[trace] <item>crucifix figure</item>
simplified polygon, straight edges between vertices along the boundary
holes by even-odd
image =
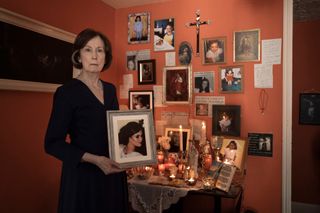
[[[210,20],[206,21],[200,21],[200,10],[197,10],[196,13],[196,21],[194,22],[192,22],[186,23],[187,28],[188,27],[193,26],[196,26],[197,40],[196,52],[196,56],[199,56],[199,47],[200,31],[200,26],[206,24],[210,25],[209,24],[211,23]]]

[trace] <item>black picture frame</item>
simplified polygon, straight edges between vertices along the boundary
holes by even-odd
[[[213,115],[212,124],[212,133],[213,135],[232,136],[240,136],[240,112],[241,106],[239,105],[213,105],[212,108],[212,117]]]
[[[261,156],[268,157],[272,157],[273,155],[273,134],[269,133],[248,133],[248,139],[249,143],[248,148],[248,155]]]
[[[138,63],[138,85],[155,84],[156,82],[156,61],[155,59],[152,59],[148,60],[139,60]]]
[[[320,93],[300,93],[299,102],[299,124],[308,125],[320,125]]]

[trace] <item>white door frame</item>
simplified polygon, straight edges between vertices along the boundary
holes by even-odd
[[[284,0],[283,3],[283,100],[283,113],[282,124],[283,128],[282,155],[282,213],[291,213],[291,180],[292,170],[291,172],[292,164],[292,71],[293,73],[292,66],[293,42],[293,0]]]

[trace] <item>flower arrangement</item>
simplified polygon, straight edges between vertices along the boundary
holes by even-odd
[[[158,144],[160,145],[160,149],[169,150],[170,148],[170,144],[171,138],[166,136],[162,136],[158,138]]]

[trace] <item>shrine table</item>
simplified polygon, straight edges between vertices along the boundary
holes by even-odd
[[[201,195],[212,197],[214,201],[214,207],[212,212],[218,213],[222,212],[221,202],[222,198],[229,198],[235,200],[235,205],[234,212],[240,212],[243,190],[242,186],[238,185],[232,185],[229,191],[225,192],[217,189],[210,190],[206,190],[202,189],[202,185],[199,180],[195,186],[177,187],[169,186],[167,185],[151,184],[146,180],[141,180],[135,177],[127,181],[128,182],[129,200],[131,204],[133,210],[137,211],[141,213],[147,212],[148,213],[160,213],[169,208],[173,204],[177,203],[180,199],[186,197],[186,196]]]

